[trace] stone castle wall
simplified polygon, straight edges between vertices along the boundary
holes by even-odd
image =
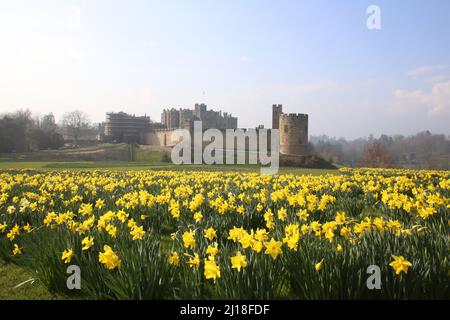
[[[163,129],[159,130],[153,130],[142,133],[140,141],[140,144],[147,145],[159,146],[172,147],[177,144],[172,142],[172,133],[177,129]]]
[[[168,147],[174,147],[178,141],[172,143],[172,136],[173,132],[178,129],[160,129],[158,130],[152,130],[142,133],[139,143],[145,145],[157,146]],[[249,138],[246,138],[243,145],[239,143],[235,137],[234,141],[235,149],[239,151],[249,151]],[[256,129],[237,129],[247,133],[254,132],[256,137],[257,145],[259,148],[259,136],[260,135],[256,134]],[[218,130],[222,132],[223,142],[223,149],[227,149],[226,130]],[[270,151],[271,141],[271,135],[270,130],[268,130],[267,137],[267,147]],[[211,143],[213,141],[202,141],[203,148]],[[193,138],[192,130],[191,132],[191,137]]]

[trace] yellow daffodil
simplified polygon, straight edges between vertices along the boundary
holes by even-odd
[[[143,230],[143,226],[137,227],[136,225],[135,228],[134,226],[130,232],[130,233],[132,236],[132,240],[138,240],[143,238],[146,232]]]
[[[94,245],[94,241],[93,237],[88,236],[84,238],[81,243],[82,243],[83,247],[82,248],[83,251],[87,250],[93,246]]]
[[[185,248],[194,248],[196,247],[196,243],[195,238],[194,231],[190,230],[183,233],[182,238],[184,245]]]
[[[14,247],[12,252],[14,256],[19,255],[17,254],[22,254],[22,248],[21,248],[16,244],[14,244]]]
[[[178,266],[179,264],[179,259],[180,261],[178,253],[174,251],[174,252],[170,253],[172,254],[168,257],[168,262],[171,266],[172,265]]]
[[[210,228],[204,230],[204,234],[205,238],[211,241],[215,239],[217,236],[216,230],[214,228],[210,227]]]
[[[121,261],[117,254],[113,251],[111,247],[107,245],[104,245],[103,252],[99,252],[99,262],[103,264],[107,269],[111,270],[120,267],[121,263]]]
[[[397,275],[398,275],[402,272],[407,273],[408,269],[412,266],[412,263],[408,261],[402,256],[398,256],[392,255],[392,256],[394,260],[389,264],[394,270]]]
[[[196,212],[193,217],[195,218],[193,219],[197,222],[200,222],[202,220],[203,216],[201,212]]]
[[[268,242],[264,242],[264,245],[266,249],[265,252],[265,254],[271,255],[272,259],[274,259],[275,260],[279,254],[282,254],[282,248],[281,250],[282,243],[281,241],[277,241],[273,238]]]
[[[61,260],[63,260],[66,264],[70,263],[73,256],[73,251],[72,249],[68,249],[66,250],[62,253]]]
[[[207,247],[206,254],[214,256],[218,254],[219,250],[217,246],[217,243],[212,244],[214,245],[210,245]]]
[[[194,253],[194,256],[193,256],[186,254],[185,255],[189,257],[188,263],[191,268],[194,267],[198,268],[201,262],[198,254],[196,253]]]
[[[278,219],[282,221],[284,221],[286,219],[287,215],[287,210],[284,208],[282,208],[278,210],[277,215]]]
[[[247,266],[246,256],[241,254],[241,253],[239,250],[234,257],[229,258],[231,259],[232,268],[237,270],[239,272],[241,271],[241,267],[242,268],[248,267]]]
[[[213,279],[214,283],[218,277],[219,279],[221,275],[220,273],[220,269],[216,262],[214,258],[214,256],[210,256],[206,259],[204,259],[204,275],[206,279]]]
[[[315,264],[315,270],[319,271],[322,270],[324,263],[324,259],[321,260],[321,261]]]

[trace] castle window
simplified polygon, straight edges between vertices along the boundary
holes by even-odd
[[[284,132],[287,133],[288,131],[288,125],[285,125],[284,128]]]

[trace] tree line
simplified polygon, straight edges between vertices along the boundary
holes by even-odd
[[[74,145],[78,145],[78,140],[81,130],[90,126],[90,122],[86,114],[77,110],[66,113],[58,126],[52,113],[46,114],[40,117],[33,117],[31,110],[19,110],[14,112],[0,115],[0,153],[27,152],[31,151],[61,148],[68,138]]]
[[[354,140],[338,139],[326,136],[327,135],[310,137],[311,152],[333,163],[345,166],[354,167],[380,167],[422,169],[433,169],[446,170],[450,169],[450,137],[443,134],[433,134],[429,131],[425,131],[409,136],[397,135],[389,136],[384,134],[377,138],[371,136]]]

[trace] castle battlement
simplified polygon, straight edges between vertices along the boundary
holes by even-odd
[[[294,120],[307,120],[308,118],[308,114],[294,113],[291,113],[287,114],[282,114],[281,113],[280,118],[284,118],[284,119],[288,118]]]
[[[169,128],[157,128],[155,129],[151,129],[148,131],[161,132],[171,132],[175,129]]]

